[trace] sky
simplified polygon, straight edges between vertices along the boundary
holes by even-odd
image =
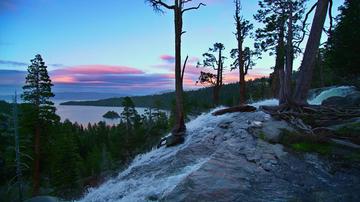
[[[163,13],[156,12],[142,0],[0,0],[0,95],[10,94],[15,90],[19,91],[24,83],[27,67],[36,54],[41,54],[48,68],[49,73],[54,84],[53,92],[81,92],[118,93],[124,95],[142,95],[174,90],[174,36],[173,13],[167,10]],[[201,60],[203,54],[216,42],[222,42],[226,48],[226,56],[236,45],[236,39],[233,33],[235,30],[233,17],[234,7],[232,0],[193,0],[194,6],[203,1],[206,6],[194,11],[187,12],[184,17],[184,32],[182,46],[182,56],[184,60],[187,54],[189,58],[184,80],[185,89],[190,89],[204,87],[195,84],[201,70],[206,70],[196,68],[197,61]],[[261,59],[255,61],[256,65],[249,72],[247,79],[252,79],[269,75],[274,64],[274,58],[265,53]],[[258,8],[257,0],[242,0],[243,18],[250,20],[256,28],[261,26],[252,19]],[[226,83],[236,82],[238,78],[238,71],[229,72],[230,59],[224,64],[228,67],[224,77]],[[334,0],[333,15],[338,15],[337,8],[342,4],[344,0]],[[253,47],[254,40],[250,38],[245,41],[245,46]],[[300,65],[301,57],[297,57],[294,63],[295,69]],[[308,7],[313,4],[315,0],[309,0]]]

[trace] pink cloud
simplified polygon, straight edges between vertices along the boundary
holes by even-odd
[[[61,83],[65,84],[70,83],[76,83],[77,81],[75,77],[64,75],[56,75],[51,78],[54,83]]]
[[[80,66],[75,66],[54,70],[54,73],[61,74],[84,74],[88,75],[99,74],[143,74],[145,73],[141,70],[135,68],[124,66],[104,65],[78,65]]]
[[[166,55],[161,55],[160,58],[162,61],[169,63],[174,63],[175,61],[175,57],[170,55],[168,55],[164,54]]]

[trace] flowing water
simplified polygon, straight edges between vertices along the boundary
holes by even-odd
[[[219,201],[267,201],[316,200],[333,201],[350,199],[359,200],[359,194],[347,195],[360,189],[359,173],[353,172],[338,172],[329,175],[330,170],[327,162],[320,159],[315,155],[306,155],[303,159],[286,152],[281,145],[273,145],[256,138],[247,131],[255,124],[273,121],[270,116],[260,111],[254,113],[236,113],[213,117],[210,113],[201,115],[187,124],[187,133],[185,143],[171,148],[162,147],[136,157],[129,167],[114,178],[109,180],[97,188],[91,188],[80,201],[87,202],[116,201],[211,201],[215,199]],[[314,104],[319,103],[330,95],[334,96],[346,94],[349,88],[338,87],[321,93],[310,102]],[[278,100],[266,100],[253,104],[254,106],[267,105],[278,105]]]
[[[330,97],[337,96],[344,97],[356,91],[356,88],[352,86],[340,86],[338,87],[334,87],[323,91],[315,97],[307,102],[309,102],[309,104],[317,105],[319,105],[323,102],[322,101]]]

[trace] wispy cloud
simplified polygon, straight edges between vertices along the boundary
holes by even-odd
[[[144,72],[143,71],[136,68],[124,66],[108,65],[80,65],[78,66],[72,66],[54,70],[57,74],[85,74],[89,75],[100,74],[144,74]]]
[[[23,62],[17,61],[1,60],[0,61],[0,65],[6,66],[9,67],[26,67],[30,65],[30,63]],[[65,65],[61,64],[46,64],[47,66],[56,67],[62,67]],[[1,46],[1,42],[0,44]]]
[[[175,57],[170,55],[161,55],[160,58],[161,60],[167,63],[174,63],[175,61]]]
[[[15,61],[1,60],[0,59],[0,64],[4,65],[8,65],[13,67],[18,66],[28,66],[29,64],[27,63]]]

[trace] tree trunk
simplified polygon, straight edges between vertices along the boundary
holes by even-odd
[[[244,60],[243,41],[243,36],[241,35],[241,31],[240,29],[240,34],[238,30],[238,34],[239,36],[238,43],[238,54],[239,72],[239,87],[240,87],[239,103],[240,105],[244,105],[246,101],[246,88],[245,75],[244,64]]]
[[[295,102],[300,105],[307,105],[307,97],[309,89],[311,84],[314,66],[314,62],[319,48],[321,37],[322,31],[326,17],[329,5],[329,0],[318,0],[316,9],[311,29],[309,37],[304,54],[300,69],[299,75],[297,80],[295,93],[294,96]]]
[[[176,105],[176,122],[173,130],[173,134],[177,135],[180,134],[186,130],[184,119],[183,95],[183,83],[181,75],[182,70],[181,67],[181,46],[182,24],[182,17],[181,8],[179,4],[175,1],[176,3],[174,11],[175,31],[175,83]]]
[[[290,1],[289,6],[289,13],[288,28],[287,39],[286,58],[286,67],[284,73],[283,98],[282,102],[289,104],[292,103],[292,96],[291,87],[292,81],[293,61],[293,18],[292,20],[293,10],[292,4]]]
[[[284,26],[285,26],[283,21],[279,34],[278,44],[276,52],[277,56],[276,57],[276,68],[278,69],[279,83],[279,92],[278,96],[279,102],[280,104],[284,103],[284,87],[283,89],[284,83],[284,61],[285,59],[284,48],[285,50],[284,43],[285,30]]]
[[[34,142],[34,159],[33,178],[33,190],[32,195],[35,196],[39,194],[40,184],[40,127],[38,122],[35,129]]]
[[[213,87],[213,96],[214,106],[218,106],[219,102],[219,85],[218,87],[217,85]]]
[[[217,75],[216,82],[214,90],[214,106],[218,106],[219,102],[219,98],[220,92],[219,92],[221,87],[222,79],[222,51],[223,50],[219,49],[219,56],[218,54],[219,60],[217,66]]]
[[[274,70],[272,74],[270,75],[271,79],[271,84],[272,96],[276,98],[278,98],[279,92],[279,71],[278,66],[279,65],[275,64]],[[276,61],[278,61],[277,57],[279,56],[276,56]]]

